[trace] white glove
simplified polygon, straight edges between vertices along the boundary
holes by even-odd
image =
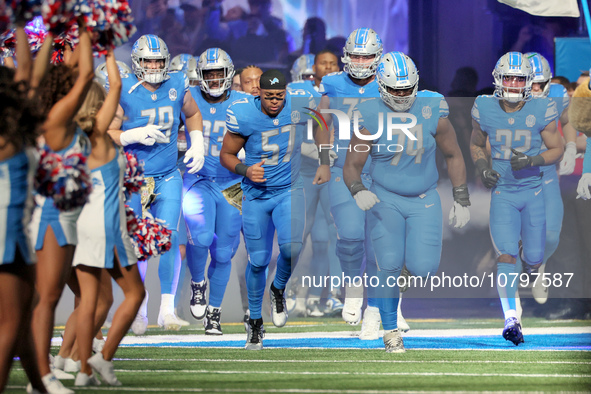
[[[166,136],[160,130],[160,126],[154,125],[147,125],[147,126],[130,129],[123,132],[120,136],[120,141],[122,146],[125,146],[138,143],[147,146],[151,146],[158,142],[159,143],[166,142],[167,140]]]
[[[568,142],[566,146],[562,161],[560,162],[559,171],[559,175],[571,175],[574,171],[576,160],[576,142]]]
[[[331,150],[329,152],[330,167],[334,166],[334,163],[338,157],[337,153],[335,151]]]
[[[237,158],[242,162],[246,161],[245,160],[245,151],[243,147],[239,152],[238,151]]]
[[[204,140],[202,131],[198,130],[194,130],[189,133],[191,143],[191,147],[186,151],[185,156],[183,161],[187,166],[187,173],[193,174],[199,171],[203,167],[204,161]],[[192,158],[192,160],[189,164],[189,162]]]
[[[317,148],[316,144],[303,142],[301,145],[301,153],[302,155],[314,160],[318,160],[319,158],[318,148]]]
[[[366,211],[372,208],[375,204],[381,202],[375,194],[368,190],[363,190],[356,193],[354,197],[355,200],[360,209]]]
[[[452,225],[456,228],[461,228],[465,226],[469,222],[470,218],[470,212],[468,208],[461,205],[457,202],[455,202],[451,209],[449,215],[449,225]],[[455,226],[454,224],[455,221]]]
[[[581,177],[578,184],[577,191],[578,195],[577,198],[582,198],[583,200],[587,200],[591,199],[591,193],[589,189],[591,186],[591,173],[584,173]]]

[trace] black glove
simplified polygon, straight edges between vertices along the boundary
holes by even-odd
[[[485,187],[489,188],[489,189],[494,187],[500,178],[500,174],[491,168],[490,168],[487,160],[483,159],[479,159],[475,164],[478,172]]]
[[[462,185],[455,187],[452,189],[454,201],[461,205],[461,206],[466,207],[471,205],[469,198],[469,194],[467,185],[466,184],[462,184]]]
[[[529,156],[521,152],[516,151],[515,149],[511,148],[513,155],[510,160],[511,166],[513,171],[518,171],[524,168],[528,168],[528,167],[544,165],[545,161],[541,155],[533,156]]]

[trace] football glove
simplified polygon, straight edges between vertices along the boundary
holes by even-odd
[[[574,171],[576,160],[576,142],[568,142],[566,145],[562,161],[561,160],[559,171],[559,175],[571,175]]]
[[[518,171],[525,168],[536,166],[544,165],[545,161],[541,155],[533,156],[529,156],[512,148],[511,149],[513,155],[510,160],[511,166],[513,171]]]
[[[160,126],[154,125],[146,125],[148,126],[139,127],[127,130],[123,132],[120,136],[120,141],[122,146],[127,146],[133,144],[140,144],[148,146],[152,146],[156,143],[162,143],[168,140],[164,133],[160,132]]]
[[[189,133],[191,141],[191,147],[186,151],[184,160],[183,161],[186,165],[188,173],[193,174],[199,171],[203,167],[204,161],[204,142],[203,135],[202,131],[198,130],[194,130]]]
[[[588,200],[591,199],[591,193],[589,189],[591,186],[591,173],[584,173],[581,177],[578,184],[577,191],[578,195],[577,198],[580,198],[584,200]]]

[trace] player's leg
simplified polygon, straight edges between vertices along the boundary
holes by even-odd
[[[229,204],[222,194],[220,189],[216,196],[216,237],[211,247],[211,254],[212,258],[208,270],[208,276],[210,284],[209,304],[206,319],[204,322],[206,334],[211,334],[222,335],[220,323],[221,313],[221,307],[226,288],[231,274],[231,260],[234,254],[235,250],[234,246],[240,234],[241,222],[240,212],[234,207]]]
[[[558,178],[555,170],[548,174],[544,173],[543,182],[543,189],[546,217],[546,239],[544,251],[543,265],[538,270],[539,274],[543,276],[545,269],[546,262],[554,253],[558,247],[564,214],[564,208]],[[532,293],[534,298],[538,303],[542,304],[546,302],[548,298],[548,287],[543,286],[542,276],[532,285]]]
[[[252,200],[244,199],[242,207],[242,214],[243,232],[249,260],[245,276],[248,294],[248,301],[250,316],[248,320],[246,350],[262,350],[262,339],[264,335],[264,329],[261,311],[266,282],[266,270],[271,258],[275,228],[271,216],[273,205],[273,200]]]
[[[305,223],[305,199],[303,189],[294,189],[288,193],[284,193],[273,198],[277,203],[272,212],[272,219],[274,224],[277,229],[277,237],[280,253],[277,259],[277,267],[275,277],[270,288],[271,304],[273,322],[275,326],[281,327],[287,322],[287,310],[284,295],[285,288],[293,270],[297,264],[297,261],[302,248],[302,240]]]
[[[212,244],[215,236],[215,230],[216,212],[217,208],[214,193],[209,181],[201,181],[194,184],[185,194],[183,200],[183,211],[187,228],[188,241],[187,246],[187,259],[189,270],[191,274],[191,286],[192,292],[190,310],[193,317],[199,320],[204,318],[207,308],[205,271],[207,260],[209,253],[209,248]]]
[[[368,235],[372,242],[377,268],[375,275],[380,280],[376,288],[375,295],[378,302],[382,324],[384,328],[384,342],[387,352],[403,352],[404,348],[398,328],[397,317],[399,289],[396,282],[405,260],[406,227],[405,218],[397,205],[384,199],[381,203],[377,204],[368,212],[367,225]]]
[[[523,342],[523,338],[516,308],[516,292],[519,281],[517,277],[520,273],[521,267],[517,260],[518,250],[518,243],[521,231],[521,210],[523,206],[521,195],[515,192],[510,192],[503,190],[498,193],[493,192],[491,196],[490,221],[490,231],[493,244],[497,257],[497,272],[496,283],[505,319],[505,328],[502,336],[516,344]]]
[[[525,201],[524,207],[521,212],[521,237],[523,244],[523,255],[524,271],[528,272],[528,268],[531,269],[538,267],[543,263],[546,239],[546,210],[543,192],[536,195],[534,190],[525,190],[520,193],[524,195]]]
[[[324,314],[320,306],[320,302],[324,288],[321,284],[322,278],[329,273],[329,264],[328,266],[330,242],[328,224],[325,218],[325,214],[321,207],[318,207],[310,234],[310,238],[312,242],[312,255],[310,263],[306,273],[312,278],[312,284],[316,283],[316,285],[311,286],[308,290],[306,303],[307,315],[313,317],[322,317]]]
[[[179,170],[176,170],[171,173],[157,180],[156,179],[154,193],[158,195],[152,205],[152,212],[155,218],[163,220],[166,227],[172,231],[171,239],[172,243],[170,251],[160,255],[159,262],[158,273],[160,281],[161,293],[161,302],[158,323],[166,329],[175,330],[180,329],[180,325],[174,314],[174,299],[177,289],[180,271],[180,255],[178,245],[178,226],[181,212],[182,180]]]

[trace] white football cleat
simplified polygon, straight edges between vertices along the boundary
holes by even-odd
[[[549,288],[543,285],[543,281],[542,279],[545,272],[545,264],[542,264],[539,269],[538,272],[540,275],[534,282],[532,285],[532,293],[533,297],[538,304],[545,304],[548,299],[548,290]]]
[[[190,326],[190,322],[187,321],[179,317],[178,314],[176,307],[175,309],[174,314],[178,321],[181,326],[181,327],[185,327]]]
[[[405,350],[402,337],[398,329],[384,332],[383,340],[385,347],[386,353],[405,353]]]
[[[379,331],[381,322],[381,318],[379,308],[375,307],[367,306],[363,314],[363,317],[359,339],[364,340],[375,340],[379,339]]]
[[[131,326],[132,332],[136,335],[144,335],[147,329],[148,323],[147,310],[149,295],[148,291],[146,289],[145,293],[145,297]]]
[[[178,319],[174,314],[164,314],[163,316],[162,311],[161,311],[158,317],[158,326],[162,327],[166,330],[175,331],[179,331],[181,327],[181,324]]]
[[[273,324],[277,327],[282,327],[286,324],[288,317],[286,302],[284,295],[285,295],[285,289],[277,289],[272,282],[269,291],[271,307],[271,315]]]
[[[345,284],[345,300],[344,305],[342,311],[342,317],[344,321],[352,325],[358,325],[362,317],[363,293],[364,290],[362,286],[353,286],[349,284]]]

